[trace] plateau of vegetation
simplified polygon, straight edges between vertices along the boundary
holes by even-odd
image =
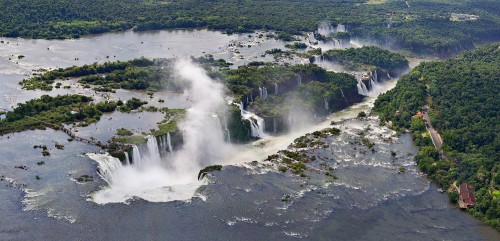
[[[440,185],[447,189],[456,181],[456,185],[466,182],[473,185],[476,191],[476,206],[467,210],[472,214],[500,231],[500,200],[498,196],[500,188],[500,123],[498,118],[500,114],[500,100],[499,96],[500,80],[498,69],[500,61],[500,43],[494,43],[479,47],[475,50],[465,52],[453,58],[443,62],[429,62],[423,63],[401,78],[396,87],[392,90],[380,96],[375,103],[374,111],[379,114],[382,122],[392,122],[393,128],[399,131],[408,129],[412,132],[416,144],[421,147],[416,159],[419,167]],[[424,120],[412,116],[423,109],[426,97],[430,108],[429,112],[432,125],[441,133],[444,143],[442,148],[447,158],[440,158],[439,150],[435,149],[427,132]],[[450,197],[456,197],[456,193],[452,193]]]
[[[333,50],[329,50],[323,53],[323,57],[326,59],[340,62],[344,67],[351,70],[366,71],[366,70],[370,71],[378,68],[390,71],[399,70],[403,70],[408,68],[408,60],[403,55],[386,50],[373,46],[366,46],[359,48],[353,48]]]
[[[131,29],[138,31],[164,29],[205,27],[225,31],[229,33],[243,33],[259,29],[279,31],[277,36],[288,41],[293,39],[292,35],[315,30],[320,22],[329,22],[334,25],[345,24],[352,35],[392,46],[405,48],[417,52],[436,53],[442,55],[452,54],[465,48],[472,48],[474,44],[482,41],[499,39],[500,33],[500,4],[495,0],[457,1],[449,0],[411,0],[411,8],[403,1],[391,0],[378,2],[381,4],[366,4],[366,0],[312,0],[308,1],[296,0],[287,1],[279,0],[180,0],[174,1],[152,0],[28,0],[23,1],[11,0],[0,1],[0,36],[32,38],[77,38],[84,35]],[[451,13],[465,13],[479,16],[477,20],[455,21],[451,18]]]
[[[6,118],[0,121],[0,135],[34,129],[39,129],[52,128],[56,129],[63,124],[71,124],[78,123],[81,125],[86,125],[97,122],[104,112],[113,112],[117,107],[116,102],[100,102],[96,104],[92,102],[92,98],[80,95],[68,95],[52,97],[47,95],[20,104],[12,111],[6,113]]]
[[[93,85],[98,87],[93,90],[108,92],[119,89],[147,90],[145,89],[156,90],[167,88],[174,90],[180,90],[180,84],[171,75],[172,60],[164,59],[158,59],[152,60],[144,58],[139,58],[124,62],[119,61],[100,64],[96,63],[79,67],[75,66],[67,68],[61,68],[44,72],[31,78],[25,79],[19,83],[25,89],[32,90],[36,89],[47,90],[52,90],[54,84],[57,79],[62,80],[73,78],[79,78],[78,82],[85,86]]]
[[[363,98],[358,95],[356,86],[357,82],[353,76],[347,74],[330,72],[314,64],[298,65],[289,66],[267,63],[262,66],[242,66],[236,69],[228,70],[224,72],[226,85],[233,94],[242,101],[246,101],[246,97],[253,97],[253,102],[248,104],[259,114],[264,117],[269,117],[279,115],[284,112],[284,107],[302,107],[312,110],[316,113],[323,113],[328,110],[324,109],[325,98],[331,103],[331,110],[339,110],[346,107],[346,102],[354,103],[359,101]],[[269,93],[267,98],[260,98],[259,88],[266,88]],[[278,95],[274,94],[276,86],[278,90]],[[344,100],[342,93],[346,96],[347,100]]]
[[[0,121],[0,135],[28,130],[50,128],[57,129],[61,128],[64,124],[77,124],[81,126],[85,126],[99,121],[103,113],[110,113],[116,110],[127,112],[138,109],[148,102],[133,98],[125,102],[120,101],[106,101],[94,103],[91,97],[76,95],[59,95],[55,97],[44,95],[37,99],[30,100],[24,103],[20,103],[13,111],[9,111],[5,113],[5,118]]]

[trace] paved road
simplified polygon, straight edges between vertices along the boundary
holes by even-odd
[[[428,113],[428,106],[427,103],[424,107],[423,112],[423,118],[425,122],[426,126],[426,128],[430,134],[432,141],[436,149],[439,150],[441,149],[443,142],[439,134],[433,127],[430,121],[430,119]]]

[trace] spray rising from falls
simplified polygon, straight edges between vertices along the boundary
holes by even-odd
[[[123,165],[118,159],[106,154],[88,154],[88,156],[98,162],[101,177],[108,182],[109,186],[93,194],[93,200],[97,203],[125,202],[135,197],[154,202],[164,202],[176,200],[189,200],[196,195],[196,189],[205,183],[197,179],[198,171],[205,166],[220,162],[225,157],[231,155],[233,150],[231,145],[225,142],[225,133],[219,118],[215,113],[222,113],[226,106],[223,96],[223,86],[207,76],[204,70],[187,60],[177,62],[176,67],[177,74],[190,85],[188,92],[193,105],[187,110],[185,119],[179,123],[179,128],[183,135],[184,146],[174,153],[169,132],[166,140],[152,136],[148,138],[146,145],[132,147],[132,159],[129,164]],[[169,155],[160,155],[164,149],[168,149]]]

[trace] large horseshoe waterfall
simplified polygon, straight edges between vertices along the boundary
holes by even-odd
[[[232,146],[225,141],[227,128],[221,125],[221,120],[216,113],[225,112],[226,107],[223,94],[223,86],[207,76],[204,70],[186,60],[176,63],[176,71],[180,78],[187,82],[189,86],[188,94],[193,105],[187,110],[186,117],[178,126],[183,135],[183,145],[180,150],[173,152],[170,133],[166,137],[159,137],[160,143],[155,136],[149,137],[146,145],[139,147],[134,145],[132,149],[132,157],[123,164],[118,159],[106,154],[87,154],[99,163],[99,173],[110,186],[97,192],[93,196],[94,201],[98,203],[123,202],[135,197],[139,197],[148,201],[159,202],[174,200],[186,200],[194,197],[196,189],[204,183],[197,180],[197,173],[192,171],[215,163],[219,163],[232,152]],[[258,136],[262,133],[254,133]]]

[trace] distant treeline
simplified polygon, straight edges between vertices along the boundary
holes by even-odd
[[[388,0],[387,3],[370,5],[361,0],[293,0],[289,1],[279,0],[177,0],[173,1],[157,0],[117,0],[5,0],[0,2],[0,35],[10,37],[41,38],[73,38],[91,34],[130,29],[145,30],[206,27],[225,31],[229,33],[241,33],[260,29],[275,30],[284,33],[280,36],[315,30],[320,22],[329,22],[334,25],[341,23],[346,25],[353,36],[366,38],[378,42],[406,48],[418,52],[422,51],[443,54],[448,54],[458,50],[472,47],[475,42],[491,39],[498,39],[500,35],[499,2],[495,0],[458,1],[448,0],[412,0],[410,9],[403,1]],[[473,14],[480,16],[479,20],[469,21],[450,21],[451,12]]]
[[[482,220],[500,230],[500,97],[499,93],[500,85],[499,65],[500,61],[500,42],[480,47],[473,51],[466,52],[456,57],[443,62],[429,62],[423,63],[401,78],[396,87],[392,90],[380,96],[375,103],[374,111],[379,114],[382,122],[391,121],[395,129],[399,130],[410,129],[417,144],[421,146],[420,150],[416,158],[418,167],[446,189],[456,181],[458,185],[464,182],[472,184],[476,190],[477,204],[468,211]],[[429,100],[431,123],[441,134],[444,143],[443,148],[448,160],[441,160],[429,137],[426,133],[424,120],[411,117],[423,108],[427,92],[430,96]],[[456,201],[456,192],[449,195]]]

